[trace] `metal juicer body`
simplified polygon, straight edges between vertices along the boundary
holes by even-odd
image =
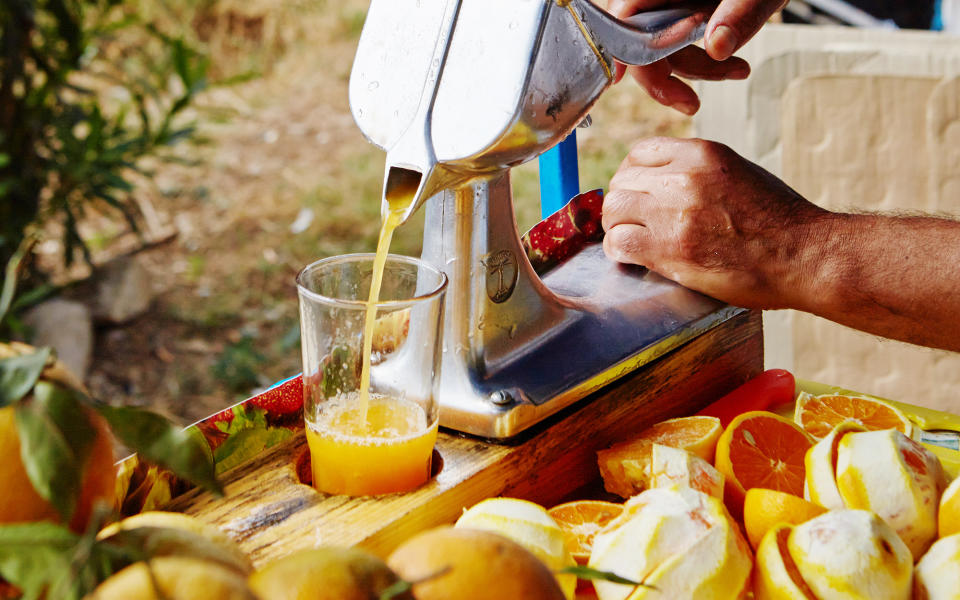
[[[617,32],[598,40],[597,31],[618,25],[585,0],[373,0],[362,34],[350,83],[350,100],[356,121],[367,137],[387,152],[385,190],[399,177],[416,177],[418,187],[416,205],[427,203],[422,259],[443,269],[449,277],[439,395],[441,426],[489,438],[508,438],[739,312],[642,269],[606,260],[599,243],[588,246],[541,276],[534,271],[521,244],[513,213],[509,168],[532,159],[562,140],[584,117],[610,83]],[[701,36],[705,15],[696,15],[637,36],[651,62]]]

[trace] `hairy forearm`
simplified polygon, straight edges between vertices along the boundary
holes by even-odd
[[[942,218],[829,213],[808,226],[803,239],[801,280],[788,282],[792,289],[783,291],[791,306],[870,333],[931,347],[960,351],[960,222]]]

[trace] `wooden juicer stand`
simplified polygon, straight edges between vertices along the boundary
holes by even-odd
[[[495,443],[442,430],[436,444],[442,463],[430,482],[409,493],[354,498],[322,494],[300,481],[297,467],[307,449],[304,431],[222,475],[227,495],[219,499],[197,488],[175,499],[166,509],[184,512],[220,527],[235,539],[258,567],[300,549],[324,545],[359,546],[383,557],[412,535],[435,526],[453,523],[466,508],[488,497],[508,496],[526,499],[547,507],[588,494],[583,488],[599,489],[596,451],[665,419],[691,414],[763,370],[763,349],[761,312],[746,310],[545,421],[509,444]]]

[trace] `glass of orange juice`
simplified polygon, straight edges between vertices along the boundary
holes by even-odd
[[[437,393],[441,353],[444,298],[447,282],[446,274],[419,259],[389,254],[382,268],[381,285],[374,318],[367,319],[370,286],[374,276],[374,254],[356,254],[327,258],[308,265],[297,277],[301,322],[305,423],[312,464],[314,487],[322,492],[355,496],[408,491],[428,481],[438,425]],[[365,325],[371,329],[370,361],[363,361]],[[364,367],[368,368],[369,386],[362,385]]]

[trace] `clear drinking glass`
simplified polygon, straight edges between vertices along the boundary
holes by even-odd
[[[373,334],[369,394],[365,405],[360,393],[363,332],[375,254],[355,254],[327,258],[310,264],[297,276],[301,321],[305,423],[311,455],[314,486],[321,492],[354,496],[406,491],[420,486],[430,478],[432,454],[437,434],[438,407],[436,400],[439,376],[444,299],[447,282],[446,274],[422,261],[411,257],[388,255],[384,269]]]

